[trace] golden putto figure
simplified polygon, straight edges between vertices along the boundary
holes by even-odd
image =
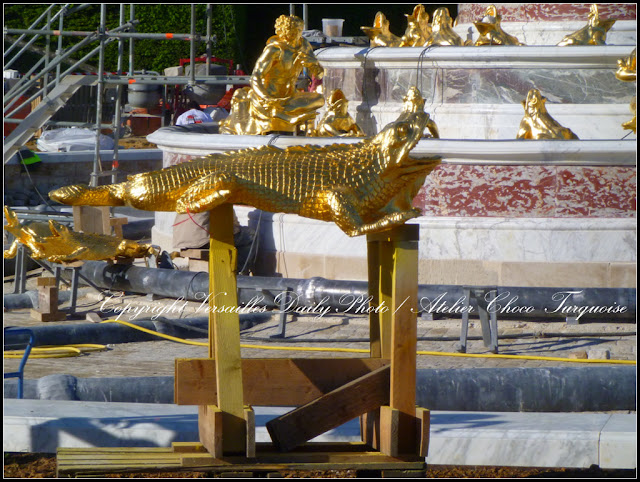
[[[25,245],[30,251],[32,259],[43,259],[56,263],[68,263],[76,261],[97,260],[105,260],[119,258],[137,258],[157,254],[155,249],[150,245],[141,245],[133,241],[127,240],[112,236],[74,232],[67,227],[50,219],[49,224],[32,222],[21,224],[16,215],[9,207],[5,206],[4,211],[7,222],[4,229],[14,235],[16,239],[8,250],[4,251],[4,258],[9,259],[16,256],[19,244]]]
[[[476,46],[489,45],[524,45],[515,37],[504,32],[501,26],[501,16],[497,11],[496,5],[490,5],[485,12],[485,16],[478,22],[473,23],[480,34],[480,36],[475,43]]]
[[[389,124],[380,133],[354,144],[335,144],[327,146],[300,145],[283,149],[267,146],[211,155],[157,171],[130,176],[128,181],[113,185],[94,187],[79,185],[64,187],[48,193],[51,199],[65,204],[76,205],[117,206],[128,205],[142,210],[188,212],[195,213],[210,210],[223,203],[236,203],[249,205],[265,211],[291,213],[315,219],[334,222],[350,237],[389,229],[421,214],[411,203],[427,175],[441,162],[437,156],[426,159],[413,159],[408,154],[422,137],[429,117],[418,105],[424,102],[418,95],[412,104],[406,103],[405,110],[397,121]]]
[[[404,35],[401,40],[400,47],[420,47],[425,45],[431,35],[432,31],[431,27],[429,24],[429,15],[425,10],[423,5],[420,4],[415,6],[412,14],[406,14],[408,24]]]
[[[463,46],[464,42],[460,36],[453,30],[453,21],[450,15],[448,8],[442,7],[436,10],[433,15],[432,30],[432,35],[426,43],[425,46],[435,45],[448,46]]]
[[[586,26],[575,32],[564,37],[557,45],[562,46],[587,45],[605,45],[606,37],[607,33],[617,20],[606,20],[600,19],[597,4],[592,4],[588,18],[588,22]]]
[[[419,112],[424,112],[424,100],[416,87],[411,87],[403,99],[403,111],[400,120],[405,116]],[[426,114],[428,118],[425,126],[425,130],[422,137],[424,138],[428,137],[439,138],[439,132],[436,123],[431,119],[429,114]]]
[[[525,111],[525,115],[521,121],[516,139],[528,139],[537,140],[560,139],[569,140],[578,138],[571,130],[561,125],[554,119],[550,115],[547,111],[545,104],[546,98],[542,96],[538,89],[532,89],[528,92],[526,100],[522,101],[523,106]]]
[[[615,74],[617,79],[627,82],[632,82],[636,81],[636,51],[635,47],[628,58],[617,59],[618,69]],[[623,129],[632,130],[632,132],[636,133],[636,97],[634,96],[631,102],[630,107],[631,111],[634,115],[631,120],[622,124]]]
[[[381,12],[377,12],[375,16],[373,27],[361,27],[361,30],[370,38],[370,47],[399,47],[402,39],[390,32],[390,24],[385,15]]]
[[[348,101],[341,89],[335,89],[328,98],[327,103],[327,110],[319,121],[317,126],[313,133],[314,136],[323,137],[342,136],[365,137],[365,134],[348,112]]]
[[[255,119],[251,117],[250,108],[250,97],[251,89],[248,87],[243,87],[236,90],[233,95],[231,101],[231,108],[229,116],[219,122],[219,133],[223,134],[244,135],[260,135],[264,126]]]
[[[269,39],[265,48],[256,63],[250,81],[251,91],[249,92],[250,114],[259,128],[260,134],[276,131],[292,133],[300,126],[315,119],[318,109],[324,105],[323,95],[313,92],[301,92],[296,89],[296,82],[305,67],[310,75],[320,78],[323,76],[323,69],[316,58],[308,41],[302,37],[304,23],[299,17],[282,15],[276,20],[275,27],[276,34]]]

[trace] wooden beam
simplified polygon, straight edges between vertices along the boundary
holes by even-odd
[[[427,457],[428,453],[430,438],[430,410],[420,407],[416,407],[416,418],[417,440],[418,442],[417,447],[418,449],[417,454],[421,457]]]
[[[389,361],[382,359],[354,358],[304,359],[242,359],[243,401],[244,405],[273,406],[301,406],[341,386],[382,366],[388,365]],[[175,359],[174,400],[177,405],[203,405],[214,404],[217,400],[215,359]]]
[[[112,228],[110,216],[110,208],[107,206],[73,206],[72,211],[73,211],[74,231],[86,233],[90,233],[112,235]]]
[[[288,451],[325,432],[378,407],[388,404],[390,372],[389,366],[385,366],[378,369],[328,393],[313,401],[267,423],[266,426],[277,449],[281,451]]]
[[[251,406],[245,406],[244,411],[244,418],[246,426],[246,447],[245,454],[247,458],[255,458],[256,456],[255,417],[255,413]]]
[[[209,308],[209,358],[215,358],[217,397],[217,404],[223,415],[223,450],[225,454],[242,453],[246,450],[246,425],[244,419],[244,409],[239,324],[239,317],[237,311],[223,308],[237,307],[236,262],[236,251],[233,240],[233,204],[224,204],[210,211]]]
[[[209,454],[215,458],[221,458],[223,455],[222,433],[223,435],[223,413],[216,405],[203,405],[199,406],[198,421],[199,437],[200,441],[207,450]]]

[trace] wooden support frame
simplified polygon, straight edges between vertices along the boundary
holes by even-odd
[[[252,411],[247,412],[245,405],[294,406],[298,408],[267,423],[275,448],[289,452],[310,439],[361,415],[363,442],[389,456],[424,456],[428,447],[429,412],[415,406],[418,287],[418,225],[407,225],[367,237],[369,277],[371,346],[369,359],[240,359],[239,316],[231,310],[215,309],[221,306],[237,306],[237,290],[235,274],[236,253],[233,244],[233,205],[223,205],[211,212],[211,234],[209,264],[210,282],[210,316],[209,359],[176,359],[175,400],[177,404],[198,404],[200,440],[209,453],[217,458],[243,453],[245,457],[251,457],[253,430],[251,419]]]
[[[209,358],[215,358],[217,403],[213,404],[219,409],[221,416],[208,405],[199,409],[199,432],[200,440],[211,453],[220,454],[246,453],[247,426],[245,420],[240,349],[239,317],[236,310],[226,310],[221,307],[237,307],[236,264],[236,251],[233,240],[233,204],[223,204],[210,212],[209,302]]]
[[[383,407],[361,418],[361,433],[365,442],[387,454],[414,453],[417,441],[415,430],[415,400],[418,290],[418,251],[419,227],[415,225],[405,225],[393,230],[367,236],[369,284],[369,294],[373,308],[370,314],[371,357],[384,357],[390,359],[391,371],[389,407]]]

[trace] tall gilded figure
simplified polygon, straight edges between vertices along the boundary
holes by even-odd
[[[299,17],[282,15],[275,22],[275,35],[270,38],[255,65],[250,81],[251,88],[250,107],[251,116],[260,124],[262,135],[272,131],[294,132],[298,126],[314,120],[318,109],[324,105],[324,98],[320,93],[299,91],[296,86],[299,77],[305,67],[309,74],[321,79],[324,71],[317,59],[309,42],[302,37],[304,23]]]

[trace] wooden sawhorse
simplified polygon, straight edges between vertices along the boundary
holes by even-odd
[[[414,475],[424,474],[429,438],[429,411],[416,406],[415,396],[418,292],[418,225],[407,225],[367,237],[368,249],[371,345],[369,358],[241,358],[239,317],[237,312],[236,253],[233,241],[233,205],[225,204],[212,211],[209,265],[209,358],[175,359],[175,404],[199,406],[199,443],[174,444],[167,452],[167,463],[177,463],[186,468],[195,464],[213,471],[228,471],[230,467],[251,471],[274,467],[304,470],[350,469],[413,471]],[[362,443],[323,444],[307,442],[315,437],[359,416],[361,420]],[[298,407],[266,424],[273,443],[256,445],[253,405]],[[71,458],[77,456],[77,449],[67,454],[60,448],[57,462],[67,474],[75,474]],[[121,448],[123,460],[120,465],[134,462]]]

